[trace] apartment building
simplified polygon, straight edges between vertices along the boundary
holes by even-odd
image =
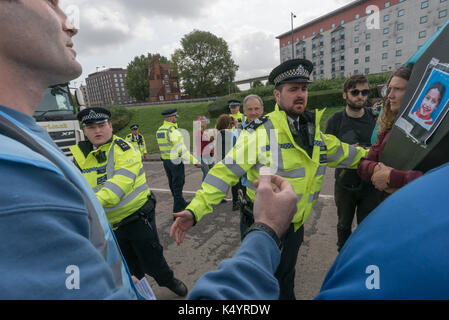
[[[358,0],[278,36],[280,47],[280,62],[293,58],[308,58],[314,65],[313,79],[319,79],[343,77],[355,74],[373,74],[394,70],[406,62],[448,19],[449,0]]]

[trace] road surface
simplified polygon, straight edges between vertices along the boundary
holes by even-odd
[[[168,187],[168,182],[161,161],[145,161],[144,166],[149,186],[157,197],[156,220],[160,241],[164,248],[164,255],[170,267],[174,270],[175,276],[183,281],[191,289],[198,278],[206,272],[217,268],[219,263],[225,259],[232,257],[240,245],[239,216],[239,211],[232,211],[232,202],[223,203],[215,207],[214,212],[206,216],[188,232],[182,244],[178,247],[174,239],[169,238],[169,231],[173,221],[172,214],[173,199]],[[337,255],[336,244],[337,240],[336,233],[337,215],[333,198],[334,170],[329,168],[326,173],[320,197],[305,225],[305,234],[304,241],[300,249],[296,268],[295,287],[295,292],[297,300],[306,300],[311,299],[319,292],[322,281]],[[202,175],[201,170],[189,165],[185,165],[186,183],[184,187],[184,198],[188,201],[194,197],[195,191],[200,188]],[[149,276],[149,280],[157,299],[163,300],[182,299],[166,288],[160,286]],[[230,192],[227,199],[231,198]]]

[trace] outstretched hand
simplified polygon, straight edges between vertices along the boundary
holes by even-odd
[[[177,245],[179,245],[183,242],[185,235],[189,229],[193,226],[194,222],[193,216],[192,215],[188,210],[184,210],[184,211],[178,213],[174,213],[173,215],[176,219],[172,225],[170,231],[170,238],[176,237],[175,238]]]

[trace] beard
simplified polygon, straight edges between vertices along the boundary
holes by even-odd
[[[280,109],[284,110],[288,116],[289,116],[293,119],[297,119],[302,113],[304,113],[306,106],[306,102],[304,99],[300,98],[294,100],[292,104],[289,106],[287,106],[283,103],[282,99],[279,104]],[[299,110],[299,109],[294,108],[295,103],[296,104],[300,104],[300,103],[304,105],[304,107]]]
[[[349,99],[346,99],[346,103],[349,108],[350,109],[354,111],[360,111],[364,106],[366,102],[362,103],[364,104],[359,104],[354,102]]]

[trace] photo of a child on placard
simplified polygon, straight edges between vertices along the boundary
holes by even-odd
[[[424,96],[421,101],[421,103],[417,103],[408,116],[412,119],[418,124],[427,130],[431,128],[442,109],[441,107],[443,98],[444,98],[446,90],[446,86],[440,82],[435,82],[430,85],[426,91]]]
[[[413,96],[400,118],[396,124],[415,140],[422,143],[427,143],[449,110],[449,71],[445,65],[439,64],[433,67],[429,66]]]

